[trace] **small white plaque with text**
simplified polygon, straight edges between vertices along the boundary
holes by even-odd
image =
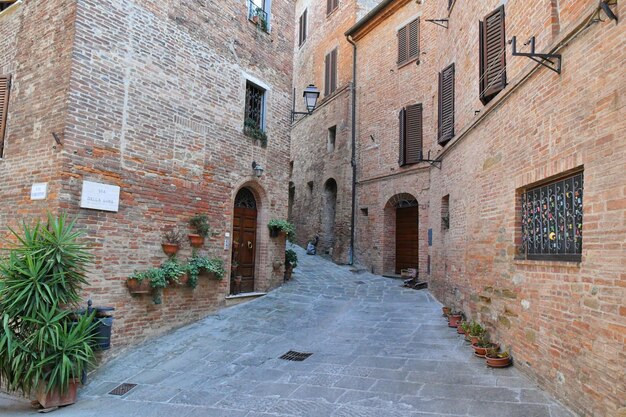
[[[80,207],[85,208],[106,211],[117,212],[119,209],[119,201],[120,187],[118,186],[92,182],[88,181],[83,181]]]
[[[33,183],[31,189],[31,197],[30,195],[31,200],[45,200],[47,197],[47,183]]]

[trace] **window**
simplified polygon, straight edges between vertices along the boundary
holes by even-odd
[[[267,144],[267,137],[265,133],[265,90],[247,80],[246,85],[245,109],[244,132],[247,136],[257,139],[264,148]]]
[[[289,176],[291,177],[293,175],[294,165],[294,161],[290,161],[289,168]]]
[[[325,60],[325,97],[331,94],[337,89],[337,47],[333,51],[326,55]]]
[[[449,204],[450,198],[449,194],[442,198],[441,205],[441,226],[442,230],[448,230],[450,227],[450,221]]]
[[[311,181],[307,182],[307,183],[309,194],[309,196],[312,196],[314,186],[314,182],[312,181]]]
[[[361,214],[365,217],[369,216],[368,215],[368,208],[366,207],[364,208],[360,208]]]
[[[506,65],[505,58],[506,54],[505,35],[505,19],[504,6],[501,6],[487,15],[483,21],[479,22],[479,58],[480,56],[479,71],[480,78],[479,87],[480,99],[483,104],[487,104],[499,92],[505,88],[506,84]]]
[[[422,104],[415,104],[402,109],[399,114],[399,132],[400,136],[399,141],[399,165],[402,166],[410,164],[418,163],[422,158]]]
[[[7,115],[8,111],[9,95],[11,83],[11,76],[0,76],[0,158],[2,158],[4,149]]]
[[[454,137],[454,82],[455,68],[453,63],[439,73],[439,86],[438,127],[438,140],[439,144],[444,145],[451,139]]]
[[[583,208],[583,173],[581,172],[569,177],[527,190],[521,194],[521,250],[527,259],[540,259],[571,261],[580,261],[582,250],[582,234],[583,226],[582,222]]]
[[[5,10],[18,1],[16,0],[0,0],[0,12],[4,11]]]
[[[335,147],[336,135],[336,126],[334,126],[330,128],[329,127],[328,131],[327,150],[329,153],[334,151]]]
[[[254,23],[260,28],[266,32],[270,31],[269,30],[269,0],[248,0],[248,19]]]
[[[398,65],[402,65],[415,59],[419,59],[419,19],[416,19],[397,31],[398,44]]]
[[[307,36],[307,11],[306,8],[300,17],[299,22],[299,46],[301,46],[305,43]]]
[[[330,15],[338,6],[339,0],[327,0],[327,15]]]

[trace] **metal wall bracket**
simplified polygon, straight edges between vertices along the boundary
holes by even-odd
[[[615,14],[611,8],[611,6],[617,6],[617,0],[600,0],[598,8],[596,12],[593,17],[593,23],[600,22],[605,22],[601,17],[601,11],[604,11],[604,13],[610,20],[615,20],[616,24],[618,23],[618,18]]]
[[[513,36],[510,42],[512,45],[512,56],[525,56],[559,74],[561,73],[562,59],[561,54],[553,54],[535,53],[535,36],[531,37],[524,45],[530,44],[530,52],[526,53],[518,52],[516,48],[516,36]]]
[[[442,160],[437,158],[437,159],[434,160],[430,159],[430,149],[428,152],[428,156],[426,159],[422,158],[419,159],[418,162],[427,162],[432,166],[437,168],[441,170],[442,162]]]
[[[426,22],[430,22],[442,27],[448,29],[448,27],[449,19],[425,19]]]

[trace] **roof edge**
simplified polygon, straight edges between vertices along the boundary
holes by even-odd
[[[389,9],[389,13],[403,6],[412,0],[384,0],[375,7],[362,18],[351,27],[343,34],[348,37],[356,35],[369,24],[372,20],[380,15],[385,9]],[[361,34],[364,35],[365,33]]]

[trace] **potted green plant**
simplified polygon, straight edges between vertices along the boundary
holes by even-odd
[[[296,252],[292,249],[288,249],[285,253],[285,269],[284,280],[287,281],[291,279],[293,270],[297,267],[298,260]]]
[[[457,328],[457,333],[461,334],[466,335],[469,330],[470,326],[470,323],[466,321],[462,321],[458,323]]]
[[[186,268],[179,263],[174,256],[163,263],[160,268],[167,282],[173,284],[184,285],[188,283],[188,276],[186,272]]]
[[[443,306],[442,308],[443,316],[447,318],[451,313],[451,308],[448,306]]]
[[[169,256],[174,256],[178,251],[182,242],[182,237],[180,233],[177,229],[172,229],[164,232],[163,236],[162,247],[163,251]]]
[[[188,261],[185,267],[188,277],[188,285],[193,288],[197,286],[199,275],[204,273],[209,275],[215,279],[221,280],[225,273],[222,260],[217,258],[212,258],[194,255]]]
[[[469,327],[468,331],[466,335],[466,339],[472,344],[473,344],[477,343],[479,339],[483,338],[485,334],[485,329],[477,322],[473,320],[470,324]]]
[[[18,243],[9,249],[9,256],[0,263],[0,320],[2,327],[0,333],[0,379],[9,391],[21,391],[27,395],[34,392],[42,407],[47,408],[71,404],[76,401],[76,391],[82,374],[93,365],[94,355],[92,347],[95,343],[94,322],[94,312],[76,317],[74,311],[79,301],[82,287],[87,284],[85,273],[92,259],[87,246],[79,240],[82,234],[74,230],[74,222],[68,222],[66,214],[54,218],[50,213],[45,224],[39,220],[33,228],[23,223],[20,232],[9,229]]]
[[[498,349],[499,345],[495,343],[491,343],[491,342],[483,338],[474,344],[472,344],[472,348],[473,348],[475,352],[474,352],[477,357],[482,357],[484,358],[486,354],[488,349]]]
[[[511,363],[511,359],[510,355],[508,351],[498,352],[498,348],[490,348],[492,349],[487,349],[485,357],[487,365],[491,367],[497,368],[508,367]]]
[[[462,319],[463,317],[461,312],[455,311],[450,314],[449,319],[449,327],[453,327],[456,328],[458,324]]]
[[[152,292],[153,296],[153,302],[156,304],[162,304],[162,289],[167,287],[167,280],[163,269],[159,268],[151,268],[147,270],[139,272],[135,272],[127,279],[127,284],[132,292],[130,284],[133,281],[137,281],[142,288],[142,292],[135,292],[135,294],[140,294],[147,293],[143,290],[148,284],[151,289],[147,292]]]
[[[246,118],[244,122],[244,134],[254,139],[259,142],[262,147],[267,147],[267,137],[266,133],[262,130],[254,120],[250,118]]]
[[[151,286],[150,281],[145,273],[136,271],[128,277],[126,283],[130,293],[134,295],[139,294],[147,294],[151,292]]]
[[[209,235],[210,231],[210,226],[208,220],[208,216],[204,214],[195,214],[189,221],[190,226],[193,228],[196,233],[188,235],[191,245],[191,246],[196,248],[201,247],[204,243],[205,238]]]
[[[270,237],[274,238],[279,236],[280,233],[283,232],[286,234],[287,239],[292,243],[295,239],[295,228],[293,224],[285,220],[273,219],[268,222],[268,228],[270,232]]]

